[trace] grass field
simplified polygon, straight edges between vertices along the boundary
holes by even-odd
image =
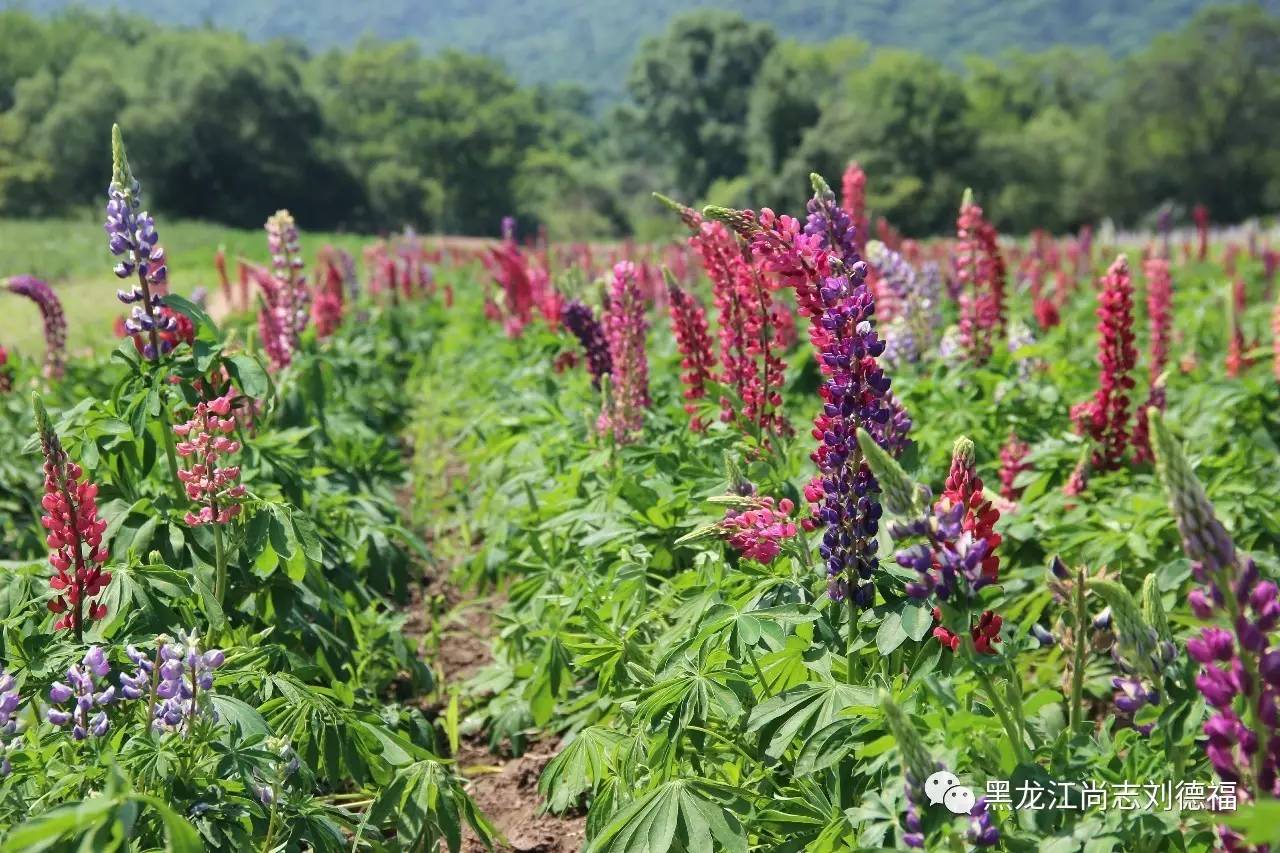
[[[123,306],[108,306],[103,303],[114,303],[118,281],[112,273],[114,261],[108,250],[99,216],[43,220],[0,220],[0,278],[26,273],[48,281],[60,296],[68,319],[68,353],[79,354],[111,347],[114,343],[113,322],[124,313]],[[263,264],[268,260],[264,234],[261,229],[243,230],[198,221],[158,222],[161,243],[167,250],[172,290],[187,296],[198,286],[214,289],[218,285],[213,259],[219,246],[224,247],[230,262],[239,255]],[[0,290],[0,346],[39,358],[43,348],[41,324],[35,304]],[[338,245],[359,257],[359,250],[370,238],[353,234],[303,233],[302,243],[308,261],[323,244]]]

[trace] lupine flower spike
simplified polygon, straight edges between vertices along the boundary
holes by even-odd
[[[59,616],[54,626],[56,630],[71,629],[80,642],[86,621],[103,619],[108,611],[98,598],[111,579],[111,573],[101,570],[109,555],[102,538],[108,523],[99,517],[96,501],[97,485],[82,480],[82,469],[69,459],[38,395],[33,395],[33,407],[44,463],[44,488],[42,524],[47,531],[46,541],[50,551],[49,559],[54,571],[50,584],[55,594],[48,602],[48,609]]]
[[[217,714],[210,700],[213,683],[213,670],[222,665],[225,659],[224,653],[217,649],[201,652],[199,635],[193,631],[185,636],[179,635],[177,641],[159,645],[158,656],[160,660],[158,685],[156,691],[157,702],[154,710],[153,727],[187,732],[201,715],[217,720]]]
[[[682,370],[681,379],[684,386],[685,412],[691,416],[691,428],[695,431],[703,431],[707,426],[697,414],[697,401],[706,396],[706,384],[711,378],[715,362],[708,333],[705,311],[693,296],[678,286],[669,271],[664,270],[667,280],[669,310],[674,337],[682,357],[681,364]]]
[[[1031,467],[1025,460],[1031,449],[1028,444],[1018,439],[1016,433],[1011,432],[1000,452],[1000,479],[1001,483],[1000,496],[1008,501],[1017,501],[1021,495],[1022,489],[1016,486],[1015,482],[1019,474]]]
[[[730,545],[745,556],[761,564],[769,564],[779,555],[783,542],[798,535],[798,527],[791,516],[794,506],[790,500],[785,498],[775,504],[772,497],[749,498],[751,506],[744,510],[730,510],[719,525]]]
[[[1151,258],[1144,262],[1144,270],[1147,280],[1147,304],[1149,323],[1149,356],[1147,400],[1138,413],[1133,434],[1134,459],[1139,462],[1148,462],[1152,460],[1148,430],[1149,423],[1144,411],[1151,407],[1164,411],[1166,403],[1166,391],[1162,376],[1168,365],[1172,314],[1171,310],[1172,294],[1172,284],[1168,261],[1163,258]]]
[[[1280,649],[1273,639],[1280,620],[1280,590],[1273,581],[1263,580],[1253,559],[1239,550],[1217,516],[1177,441],[1169,433],[1158,410],[1150,409],[1148,415],[1156,465],[1198,586],[1188,595],[1191,609],[1199,619],[1218,621],[1187,642],[1187,652],[1202,665],[1195,685],[1215,712],[1204,725],[1207,757],[1221,779],[1240,784],[1248,801],[1280,794],[1276,708],[1280,693]],[[1220,841],[1227,850],[1244,850],[1240,838],[1224,827],[1220,829]]]
[[[213,400],[197,404],[191,420],[173,427],[174,433],[182,439],[177,445],[177,454],[189,462],[177,475],[185,486],[187,497],[199,505],[199,511],[186,513],[186,522],[193,526],[208,524],[227,524],[241,512],[239,503],[245,494],[245,487],[237,482],[240,471],[238,466],[219,467],[220,457],[237,453],[241,444],[229,437],[236,427],[236,421],[232,414],[233,396],[229,393]]]
[[[1136,350],[1134,342],[1132,306],[1132,286],[1126,257],[1121,254],[1112,265],[1103,280],[1097,309],[1099,340],[1098,359],[1100,367],[1099,388],[1091,398],[1072,407],[1071,416],[1077,430],[1092,442],[1089,469],[1101,471],[1116,469],[1122,463],[1130,437],[1132,415],[1130,397],[1135,384],[1132,374],[1136,360]]]
[[[141,185],[132,175],[118,124],[112,126],[113,172],[104,227],[109,239],[109,248],[112,254],[121,258],[114,268],[117,278],[128,279],[136,274],[137,282],[130,290],[119,290],[116,295],[122,303],[133,306],[124,326],[127,333],[133,335],[146,335],[150,342],[143,345],[143,356],[155,360],[173,347],[172,339],[162,341],[161,332],[176,332],[179,323],[173,312],[164,309],[162,295],[168,283],[164,249],[159,245],[153,217],[141,208]]]
[[[2,346],[0,346],[0,394],[9,393],[13,387],[13,371],[9,361],[8,351]]]
[[[12,772],[12,767],[8,754],[22,748],[22,740],[18,736],[20,723],[17,712],[21,702],[21,697],[15,678],[7,672],[0,670],[0,757],[0,777],[7,776]]]
[[[1000,514],[985,496],[984,485],[976,470],[974,446],[969,439],[962,437],[955,443],[950,471],[941,497],[924,517],[908,523],[896,523],[893,527],[894,538],[899,541],[914,536],[923,537],[927,542],[899,551],[897,563],[920,573],[920,579],[907,585],[908,595],[923,599],[934,593],[943,603],[973,599],[981,588],[997,581],[999,576],[999,557],[996,552],[1002,537],[993,530]],[[998,641],[1003,618],[987,610],[970,629],[977,651],[990,654]],[[954,651],[959,648],[960,637],[939,624],[932,633],[945,646]],[[941,619],[941,610],[935,607],[934,618]]]
[[[602,376],[611,375],[612,363],[607,342],[605,338],[603,328],[590,308],[579,300],[571,300],[562,308],[561,321],[568,330],[579,340],[585,355],[592,386],[599,389]]]
[[[611,388],[597,422],[598,432],[611,434],[618,443],[628,443],[635,439],[643,425],[644,411],[649,407],[648,368],[645,341],[648,325],[645,315],[645,306],[638,286],[634,264],[625,261],[615,264],[608,308],[603,325],[612,365]]]
[[[43,374],[47,379],[60,379],[64,375],[67,326],[65,315],[60,301],[52,289],[47,283],[30,276],[16,276],[8,280],[8,289],[14,294],[27,297],[36,303],[40,311],[42,319],[46,350]]]
[[[68,668],[66,682],[54,682],[49,691],[50,708],[47,713],[48,722],[61,728],[70,724],[73,738],[78,741],[84,740],[91,735],[97,738],[105,735],[109,727],[109,720],[105,710],[117,700],[115,687],[107,683],[109,663],[102,649],[91,645],[81,663]],[[70,710],[56,707],[70,703]]]

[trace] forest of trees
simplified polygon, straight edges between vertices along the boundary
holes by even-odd
[[[684,200],[799,209],[812,169],[835,177],[852,158],[865,164],[870,206],[909,234],[949,231],[962,189],[971,185],[1000,227],[1017,233],[1037,226],[1060,230],[1109,215],[1122,225],[1141,222],[1162,205],[1207,204],[1216,221],[1229,222],[1280,211],[1280,18],[1260,4],[1206,8],[1178,32],[1156,36],[1148,46],[1118,60],[1099,49],[1057,47],[1039,53],[1009,52],[954,64],[845,37],[822,43],[798,43],[734,14],[707,10],[688,12],[638,49],[627,82],[627,97],[603,109],[582,86],[525,85],[494,59],[452,52],[429,54],[411,42],[363,40],[351,48],[313,52],[297,41],[256,42],[227,31],[164,29],[142,18],[68,11],[44,20],[12,10],[0,18],[0,216],[68,215],[99,201],[108,178],[100,167],[111,122],[123,124],[151,205],[165,214],[252,226],[281,205],[295,210],[303,227],[382,231],[410,223],[420,229],[492,235],[506,213],[565,238],[653,233],[672,226],[649,199],[654,189]]]

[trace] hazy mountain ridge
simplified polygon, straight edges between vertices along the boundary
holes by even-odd
[[[1159,33],[1179,28],[1200,8],[1215,4],[1210,0],[1163,0],[1117,3],[1106,0],[900,0],[742,0],[714,3],[697,0],[655,0],[642,4],[564,0],[434,0],[428,4],[406,0],[383,0],[367,6],[340,0],[313,0],[301,3],[278,0],[25,0],[4,5],[47,14],[72,5],[93,9],[117,8],[168,24],[191,26],[210,24],[243,31],[254,39],[292,37],[315,49],[349,45],[365,34],[387,39],[413,38],[429,51],[455,49],[497,56],[524,82],[575,82],[602,98],[621,95],[633,55],[641,39],[661,32],[673,16],[693,8],[725,8],[774,25],[782,35],[811,42],[848,34],[881,46],[904,46],[937,58],[952,61],[969,54],[995,55],[1014,46],[1031,52],[1057,44],[1099,46],[1116,55],[1135,50]],[[1265,0],[1264,7],[1280,12],[1280,0]]]

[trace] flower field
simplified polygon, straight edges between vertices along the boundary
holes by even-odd
[[[100,246],[102,284],[87,309],[120,340],[102,355],[67,354],[68,312],[38,263],[7,271],[5,305],[42,326],[44,342],[0,350],[0,850],[833,851],[890,849],[1052,851],[1253,850],[1280,843],[1280,588],[1280,303],[1275,284],[1280,232],[1210,229],[1208,211],[1148,233],[1000,234],[972,192],[958,199],[954,237],[913,241],[867,210],[856,163],[832,186],[815,174],[806,211],[695,209],[662,197],[681,238],[662,244],[548,244],[504,220],[502,240],[462,242],[413,235],[329,245],[300,232],[288,211],[270,212],[259,245],[199,253],[195,274],[150,214],[117,129]],[[169,266],[212,283],[206,292],[171,292]]]

